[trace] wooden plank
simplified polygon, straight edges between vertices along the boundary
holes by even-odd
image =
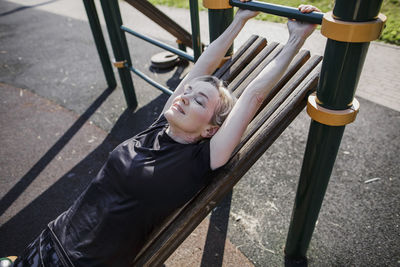
[[[263,109],[267,103],[269,103],[271,100],[279,91],[289,80],[306,62],[310,57],[310,52],[302,49],[295,57],[284,74],[275,86],[271,90],[265,99],[259,110]],[[241,95],[248,83],[247,82],[240,85],[238,89],[235,91],[235,95],[237,96]],[[256,77],[262,69],[258,69],[252,73],[251,77]],[[272,55],[271,57],[266,59],[265,62],[269,64],[271,58],[272,58],[276,56]],[[245,76],[246,78],[249,74]],[[248,81],[251,82],[251,80]]]
[[[259,52],[267,45],[267,42],[265,38],[258,37],[252,45],[245,51],[244,51],[243,55],[238,58],[232,65],[229,69],[227,69],[221,77],[221,79],[225,81],[229,84],[238,74],[238,73],[242,71],[242,69],[246,67],[248,63],[252,61],[254,57],[256,57]]]
[[[246,66],[232,81],[227,88],[234,92],[235,97],[239,97],[241,93],[247,86],[251,81],[250,78],[254,79],[269,62],[279,53],[282,48],[278,43],[273,42],[263,49],[253,61]]]
[[[237,50],[227,62],[213,74],[216,77],[221,78],[222,76],[227,70],[229,68],[242,56],[244,52],[248,50],[248,49],[254,42],[256,40],[259,38],[257,35],[253,35]]]
[[[265,99],[259,110],[262,110],[272,99],[284,86],[289,86],[287,85],[291,83],[288,83],[291,78],[295,75],[305,78],[308,73],[304,73],[303,75],[298,72],[301,67],[310,59],[310,52],[306,50],[301,50],[295,57],[287,69],[284,74],[278,82],[271,90]],[[299,83],[295,84],[292,84],[292,88],[294,89],[298,84]]]
[[[174,221],[174,223],[169,225],[165,230],[145,252],[142,256],[135,261],[134,266],[160,266],[177,248],[218,203],[233,187],[248,170],[284,130],[304,107],[306,102],[305,99],[308,94],[316,88],[318,81],[319,71],[315,70],[309,75],[279,107],[244,145],[230,160],[226,165],[216,171],[214,175],[211,184],[204,189],[193,199],[184,208]]]
[[[251,62],[266,45],[267,44],[265,40],[263,39],[259,39],[255,41],[255,42],[243,55],[243,56],[238,59],[231,67],[231,68],[226,71],[222,76],[221,79],[225,81],[229,84],[237,75],[237,74]]]
[[[161,27],[177,38],[179,40],[186,46],[191,48],[193,47],[192,42],[192,35],[173,20],[156,7],[149,2],[145,0],[126,0],[127,4],[128,3],[152,20]],[[201,44],[203,48],[204,48],[204,44]]]

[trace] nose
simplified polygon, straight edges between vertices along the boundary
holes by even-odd
[[[181,99],[184,105],[185,103],[185,105],[189,104],[189,99],[187,95],[183,94],[181,95]]]

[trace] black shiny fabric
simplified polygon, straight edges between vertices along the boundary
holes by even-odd
[[[26,266],[34,267],[38,266],[39,267],[49,266],[54,267],[72,267],[73,265],[68,262],[68,260],[62,252],[61,254],[59,248],[55,242],[57,242],[52,234],[50,229],[46,228],[25,250],[22,255],[18,257],[14,263],[13,267],[28,267]]]

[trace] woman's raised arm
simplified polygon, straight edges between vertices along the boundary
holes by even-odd
[[[247,21],[258,14],[258,12],[251,11],[247,10],[239,10],[236,15],[233,21],[230,25],[217,39],[213,41],[201,55],[195,64],[192,69],[184,79],[178,86],[168,100],[164,107],[163,112],[167,110],[170,106],[174,98],[179,95],[183,93],[184,85],[194,78],[205,75],[211,75],[218,67],[229,48],[232,44],[234,40],[241,30]],[[243,0],[244,3],[249,0]]]
[[[289,21],[287,26],[289,31],[289,38],[285,46],[275,59],[263,69],[259,75],[248,85],[223,124],[215,135],[211,139],[210,150],[211,168],[215,169],[225,164],[229,159],[233,151],[238,144],[249,123],[255,115],[258,109],[270,91],[282,76],[292,60],[304,43],[307,38],[315,29],[315,25],[296,21]],[[310,12],[318,9],[306,6],[298,8],[303,12]]]

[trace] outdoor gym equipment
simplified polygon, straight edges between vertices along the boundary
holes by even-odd
[[[377,39],[381,33],[386,17],[379,12],[383,0],[336,0],[333,11],[325,14],[314,12],[310,14],[304,14],[293,8],[255,1],[243,3],[238,0],[204,0],[203,4],[209,11],[210,41],[216,39],[232,21],[234,6],[246,9],[250,9],[287,17],[322,25],[321,33],[328,38],[320,73],[315,67],[319,57],[313,57],[306,62],[305,56],[298,64],[299,69],[290,68],[277,86],[276,95],[269,98],[264,109],[255,117],[243,140],[226,166],[217,171],[213,183],[205,188],[181,210],[175,214],[155,233],[135,260],[134,265],[161,265],[217,204],[224,194],[230,191],[236,183],[259,157],[280,134],[305,106],[307,96],[317,87],[316,94],[308,96],[307,111],[312,119],[290,225],[285,248],[285,256],[288,261],[306,262],[306,254],[318,216],[344,131],[345,125],[354,121],[360,106],[354,96],[370,41]],[[129,69],[159,89],[167,93],[172,92],[132,67],[124,33],[130,33],[189,60],[195,61],[197,56],[193,57],[182,51],[123,27],[117,0],[101,1],[116,61],[120,62],[119,73],[129,107],[134,107],[136,103]],[[247,78],[257,74],[257,70],[268,63],[268,57],[280,52],[278,44],[263,45],[264,41],[258,37],[253,37],[217,71],[216,75],[228,80],[231,86],[244,89]],[[109,71],[111,64],[106,51],[93,0],[84,0],[87,12],[108,84],[113,86],[113,73]],[[193,40],[201,40],[198,36],[198,15],[197,0],[190,0]],[[303,57],[300,52],[293,64]],[[233,77],[225,73],[234,73]],[[292,75],[287,74],[292,70]]]

